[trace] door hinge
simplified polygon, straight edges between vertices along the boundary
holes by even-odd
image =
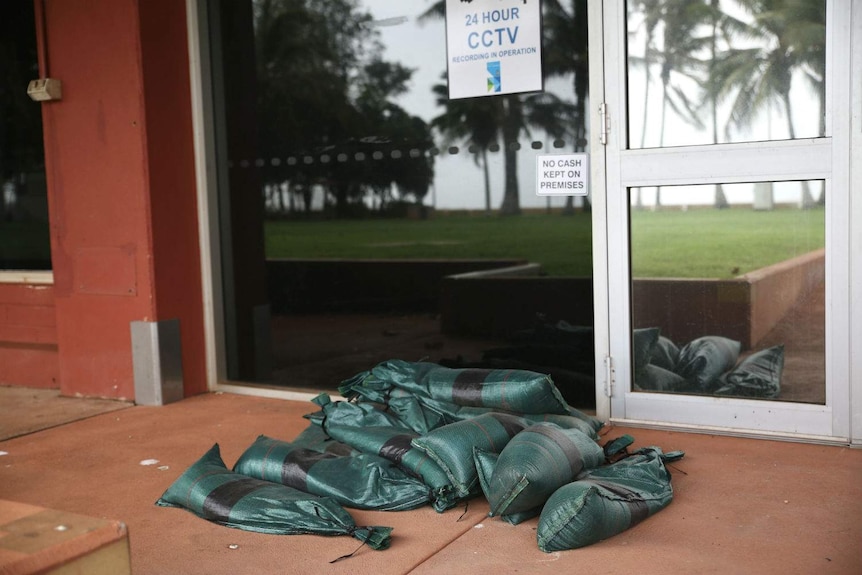
[[[615,371],[612,356],[608,355],[604,357],[605,373],[605,393],[608,398],[613,397],[614,386],[615,382]]]
[[[600,141],[602,145],[607,145],[609,129],[610,129],[608,112],[606,103],[602,102],[599,106],[600,126]]]

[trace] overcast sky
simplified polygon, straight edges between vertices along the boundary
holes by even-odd
[[[419,23],[417,18],[433,4],[432,0],[363,0],[363,5],[382,25],[377,28],[386,47],[385,58],[400,63],[415,70],[408,93],[397,99],[397,103],[410,113],[429,121],[444,110],[436,104],[432,87],[441,81],[441,76],[446,70],[446,34],[444,21],[431,19]],[[474,163],[473,156],[462,149],[457,155],[442,154],[436,158],[434,187],[425,203],[430,205],[433,201],[438,208],[459,208],[484,209],[484,180],[481,168]],[[535,196],[535,152],[530,146],[530,140],[522,137],[522,149],[518,155],[521,207],[545,207],[548,202],[547,198]],[[502,201],[503,178],[504,174],[502,152],[488,154],[493,207],[498,209]],[[565,198],[551,198],[552,205],[563,206]],[[406,18],[403,23],[392,25],[392,20]]]
[[[408,92],[397,99],[397,103],[409,112],[429,121],[444,110],[436,104],[432,89],[446,69],[446,34],[444,21],[431,19],[420,23],[417,18],[432,5],[433,0],[362,0],[363,5],[379,23],[378,30],[385,47],[385,58],[415,70]],[[456,155],[444,153],[437,157],[433,190],[426,199],[426,204],[434,204],[439,208],[459,208],[482,209],[484,205],[484,182],[481,169],[461,146],[462,150]],[[643,72],[635,70],[629,78],[630,101],[633,105],[631,131],[634,142],[639,144],[642,118],[648,118],[650,135],[655,136],[658,132],[657,119],[661,113],[661,86],[654,81],[650,89],[650,100],[647,114],[642,109],[644,86]],[[531,149],[532,140],[539,140],[547,147],[546,137],[540,132],[531,138],[521,135],[521,150],[518,155],[521,207],[545,207],[549,198],[536,196],[535,155],[549,153],[548,148],[538,151]],[[662,202],[688,204],[712,203],[713,186],[663,188]],[[798,97],[804,100],[794,121],[799,136],[816,135],[816,114],[809,113],[815,106],[811,92],[800,87]],[[502,153],[489,153],[489,169],[491,181],[492,207],[497,208],[501,204],[504,172]],[[763,117],[757,129],[764,133],[750,139],[786,138],[786,120],[774,109],[770,119]],[[673,140],[692,129],[668,112],[668,122],[665,132],[665,145],[680,145],[687,143]],[[748,185],[729,186],[726,192],[731,203],[751,202],[753,186]],[[776,201],[795,201],[799,194],[799,184],[782,184],[776,188]],[[546,82],[546,89],[563,98],[572,99],[570,80]],[[643,43],[633,36],[630,41],[630,51],[639,50]],[[643,195],[647,205],[653,201],[654,193],[650,190]],[[551,205],[562,206],[565,198],[550,198]],[[573,149],[568,141],[564,151]]]

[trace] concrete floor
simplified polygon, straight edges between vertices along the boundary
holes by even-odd
[[[0,386],[0,441],[83,419],[103,413],[132,407],[133,403],[97,398],[73,398],[61,396],[58,389],[40,389],[11,386]]]
[[[429,508],[393,513],[350,510],[358,524],[394,526],[391,548],[382,552],[363,547],[353,557],[330,565],[329,561],[356,550],[359,543],[348,537],[272,536],[235,530],[208,523],[182,510],[154,507],[155,500],[192,463],[217,441],[229,467],[260,433],[289,441],[307,425],[302,415],[315,410],[310,403],[211,393],[163,407],[135,407],[106,413],[0,442],[0,498],[100,518],[123,520],[129,527],[134,574],[270,574],[343,573],[347,574],[532,573],[650,574],[701,573],[740,574],[862,574],[862,450],[638,429],[613,428],[608,437],[631,432],[638,446],[655,445],[688,453],[673,469],[676,500],[666,509],[624,533],[584,549],[548,554],[538,551],[535,538],[536,519],[514,526],[487,517],[487,502],[473,499],[468,506],[439,514]],[[157,464],[141,465],[152,458]]]

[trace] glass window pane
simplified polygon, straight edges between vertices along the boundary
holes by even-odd
[[[426,360],[466,367],[517,367],[555,370],[563,394],[577,407],[595,407],[592,331],[591,222],[588,198],[536,196],[536,155],[583,152],[587,144],[587,0],[543,4],[544,92],[449,100],[446,82],[446,35],[442,1],[413,0],[231,1],[221,1],[218,49],[222,61],[227,143],[221,154],[229,185],[223,253],[229,254],[226,321],[234,325],[236,355],[228,360],[230,376],[288,386],[333,389],[340,381],[387,359]],[[539,354],[522,339],[539,324],[569,338],[556,322],[579,327],[577,361],[569,353]],[[269,340],[250,324],[251,308],[266,300],[271,308]],[[271,373],[250,369],[259,357],[270,354]],[[484,273],[452,283],[447,276],[480,270]],[[519,265],[518,276],[490,271]],[[256,277],[265,287],[251,286]]]
[[[635,391],[732,396],[823,404],[825,400],[825,217],[823,181],[800,181],[630,189],[632,324],[635,332],[631,343]]]
[[[51,269],[47,197],[42,134],[41,106],[27,97],[26,88],[29,81],[39,76],[37,59],[33,3],[26,0],[0,1],[0,270],[44,270]]]
[[[628,148],[696,145],[818,137],[825,135],[825,76],[826,0],[774,0],[753,2],[746,0],[629,0],[627,54]]]

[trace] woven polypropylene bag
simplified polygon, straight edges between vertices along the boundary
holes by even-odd
[[[454,369],[426,362],[408,362],[400,360],[389,360],[343,383],[339,390],[344,396],[363,395],[372,401],[386,401],[386,391],[393,386],[418,396],[463,406],[489,408],[518,413],[566,413],[567,405],[548,375],[522,370]]]
[[[333,401],[323,393],[312,401],[321,406],[321,411],[307,416],[335,440],[363,453],[378,455],[393,462],[418,478],[429,488],[432,505],[439,513],[457,504],[455,491],[448,477],[434,460],[424,452],[412,446],[410,441],[420,435],[402,424],[400,419],[377,408],[374,404]]]
[[[635,386],[641,390],[670,392],[683,391],[689,386],[688,380],[677,374],[659,366],[648,364],[642,371],[635,376]]]
[[[404,470],[388,460],[373,454],[361,453],[350,456],[339,456],[298,447],[293,444],[264,436],[260,436],[241,456],[234,467],[234,471],[243,475],[286,485],[312,494],[330,497],[342,505],[353,508],[392,511],[412,509],[427,504],[430,498],[430,490],[423,482],[407,474]]]
[[[676,368],[676,373],[687,379],[697,392],[711,392],[715,390],[720,382],[719,378],[734,367],[738,359],[741,347],[740,342],[719,336],[703,336],[688,343],[681,349]]]
[[[580,479],[561,487],[551,495],[542,510],[537,530],[538,547],[545,552],[550,552],[583,547],[625,531],[668,505],[673,497],[670,474],[663,463],[661,451],[657,448],[645,448],[616,463],[593,470]]]
[[[326,394],[320,394],[311,401],[321,407],[320,411],[303,416],[322,428],[326,427],[325,423],[353,427],[364,427],[371,426],[410,429],[410,426],[401,421],[397,416],[385,411],[379,407],[379,404],[369,403],[357,403],[342,401],[334,401]]]
[[[290,442],[296,447],[300,447],[324,453],[331,453],[337,455],[354,455],[358,453],[355,449],[330,437],[318,424],[310,423],[298,436]]]
[[[487,413],[471,419],[457,422],[441,427],[413,440],[412,445],[425,453],[440,466],[446,474],[456,491],[458,497],[465,498],[479,493],[478,474],[473,456],[474,447],[493,453],[499,453],[516,434],[528,426],[528,422],[522,418],[513,415],[498,413]]]
[[[412,440],[420,436],[413,432],[387,427],[371,427],[355,428],[331,425],[327,427],[335,437],[363,452],[378,455],[404,468],[433,488],[441,488],[450,484],[446,475],[432,459],[422,451],[412,446]]]
[[[680,351],[678,347],[673,341],[666,337],[660,335],[652,350],[649,361],[650,364],[657,366],[670,371],[674,371],[678,360]]]
[[[730,395],[755,397],[776,398],[780,395],[781,387],[781,380],[784,363],[784,345],[778,345],[754,353],[746,357],[732,370],[723,376],[721,386],[716,391],[716,395]]]
[[[217,443],[211,449],[188,469],[170,486],[156,503],[157,506],[182,508],[209,521],[233,528],[271,534],[285,534],[351,535],[375,549],[384,549],[389,546],[392,527],[358,527],[349,513],[331,498],[312,495],[286,486],[244,476],[228,470],[221,457]]]
[[[540,423],[531,426],[518,433],[499,454],[491,476],[480,482],[490,505],[490,515],[506,515],[519,514],[539,507],[560,487],[573,481],[581,471],[597,467],[604,462],[604,452],[598,443],[577,429],[563,429],[553,423]],[[482,469],[477,467],[480,473],[482,480]]]
[[[594,440],[598,440],[598,431],[602,425],[600,421],[587,415],[581,417],[574,415],[566,415],[550,414],[544,415],[526,414],[521,417],[531,423],[552,423],[564,429],[577,429]],[[572,412],[582,413],[572,408]]]

